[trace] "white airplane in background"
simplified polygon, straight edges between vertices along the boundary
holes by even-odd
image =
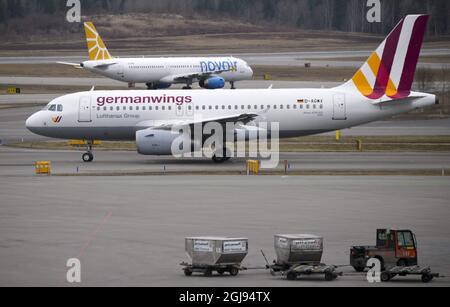
[[[249,65],[241,59],[233,57],[176,57],[154,58],[113,58],[107,49],[102,39],[94,26],[91,22],[84,23],[90,60],[79,64],[63,62],[58,63],[85,69],[91,72],[116,80],[129,83],[130,88],[136,83],[145,83],[149,89],[164,89],[168,88],[173,84],[187,84],[183,89],[191,89],[192,84],[198,82],[200,87],[208,89],[216,89],[223,88],[226,82],[230,82],[232,90],[235,88],[235,82],[239,81],[252,79],[253,75],[253,71]]]
[[[395,28],[349,81],[341,86],[329,89],[255,89],[206,91],[202,90],[184,91],[91,91],[72,94],[60,97],[50,102],[45,109],[34,114],[26,121],[26,128],[37,134],[54,138],[87,140],[90,145],[95,140],[136,140],[139,153],[147,155],[170,155],[172,141],[180,136],[172,134],[171,128],[195,125],[197,118],[202,117],[201,123],[217,122],[223,125],[227,123],[242,123],[241,129],[248,129],[250,122],[279,122],[279,137],[283,138],[310,135],[352,127],[379,120],[416,109],[439,104],[436,95],[411,91],[415,71],[428,20],[427,15],[408,15]],[[89,162],[93,160],[92,149],[89,145],[87,152],[83,154],[83,160]],[[229,158],[216,154],[213,159],[217,162],[225,161]]]

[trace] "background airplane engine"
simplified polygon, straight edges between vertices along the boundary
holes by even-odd
[[[182,153],[186,153],[191,151],[191,144],[192,144],[190,135],[179,133],[174,133],[169,130],[156,130],[151,128],[149,129],[141,130],[136,132],[136,140],[137,150],[139,154],[146,155],[169,155]],[[178,149],[177,153],[172,151],[172,144],[177,144],[173,146]]]
[[[154,89],[167,89],[171,87],[172,85],[171,83],[157,82],[159,83],[155,83],[154,87],[156,88]]]
[[[207,79],[199,81],[200,88],[201,87],[207,89],[219,89],[224,87],[225,85],[225,81],[223,78],[219,77],[212,77]]]

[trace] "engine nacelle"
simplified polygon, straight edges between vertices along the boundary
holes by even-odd
[[[208,89],[219,89],[224,87],[225,85],[225,81],[223,78],[219,77],[212,77],[204,80],[200,80],[199,85],[200,87]]]
[[[136,140],[137,150],[139,154],[146,155],[177,155],[191,152],[192,143],[190,135],[186,134],[173,132],[169,130],[157,130],[150,128],[149,129],[141,130],[136,132]]]
[[[154,84],[155,89],[167,89],[171,87],[173,85],[170,83],[159,82]]]

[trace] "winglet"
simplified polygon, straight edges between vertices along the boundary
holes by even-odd
[[[88,48],[89,58],[91,60],[108,60],[113,59],[106,47],[103,41],[92,22],[84,22],[84,26]]]

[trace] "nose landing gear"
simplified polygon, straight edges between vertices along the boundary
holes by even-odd
[[[83,162],[88,163],[92,162],[94,160],[94,156],[92,152],[93,141],[87,141],[87,152],[82,155],[82,158]]]

